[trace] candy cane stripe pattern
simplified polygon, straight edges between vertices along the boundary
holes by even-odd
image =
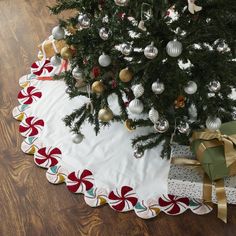
[[[82,171],[84,172],[78,171],[77,173],[75,172],[70,173],[68,176],[67,183],[66,181],[67,187],[71,192],[76,193],[83,193],[86,191],[90,190],[94,185],[94,179],[91,171],[87,170]]]
[[[22,136],[27,137],[31,136],[30,137],[38,135],[40,131],[41,131],[44,126],[44,121],[40,119],[38,119],[34,117],[29,117],[22,121],[19,127],[19,132],[20,132]]]
[[[169,195],[165,196],[161,197],[163,198],[159,198],[159,204],[161,208],[162,206],[162,210],[166,212],[166,214],[173,215],[177,215],[182,213],[188,209],[189,208],[189,204],[190,200],[188,198],[178,197],[172,195]]]
[[[18,95],[18,99],[20,104],[29,105],[31,104],[38,99],[42,97],[42,93],[37,90],[34,86],[29,86],[31,87],[28,87],[20,91],[20,93]]]
[[[57,164],[58,164],[58,160],[61,159],[61,153],[60,149],[56,148],[48,148],[44,147],[44,148],[39,149],[37,153],[34,156],[34,160],[37,165],[44,168],[48,168]]]
[[[123,212],[127,211],[132,210],[137,203],[138,201],[136,195],[131,187],[127,186],[123,186],[120,190],[116,189],[115,192],[113,191],[109,194],[108,199],[109,197],[109,203],[111,207],[117,211]]]
[[[37,61],[32,64],[31,69],[31,73],[35,74],[33,75],[42,76],[46,76],[50,75],[50,72],[52,72],[54,68],[52,64],[51,65],[50,60],[47,60],[43,61]]]

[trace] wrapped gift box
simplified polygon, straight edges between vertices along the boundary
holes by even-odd
[[[203,171],[199,171],[199,169],[193,166],[179,165],[171,164],[169,173],[168,182],[168,190],[169,194],[184,197],[202,199],[203,193]],[[227,199],[228,204],[236,204],[236,175],[231,177],[226,177],[224,180],[225,184],[225,188]],[[196,159],[188,146],[173,145],[171,157],[187,157],[190,159]],[[212,201],[215,203],[217,202],[216,198],[215,187],[213,183]]]

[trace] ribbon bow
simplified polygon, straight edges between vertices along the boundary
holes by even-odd
[[[235,144],[236,146],[236,135],[227,135],[223,134],[219,131],[212,132],[207,131],[203,132],[194,132],[193,137],[192,135],[192,140],[201,139],[207,141],[211,141],[209,142],[201,143],[203,144],[199,147],[199,151],[203,153],[206,149],[207,148],[211,147],[224,146],[225,158],[226,162],[226,166],[228,167],[236,161],[236,153],[234,147]]]
[[[198,12],[202,10],[202,7],[201,6],[197,6],[195,3],[195,0],[188,0],[188,9],[191,14],[195,14],[195,12]]]

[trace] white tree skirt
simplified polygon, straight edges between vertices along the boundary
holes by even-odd
[[[64,182],[69,190],[75,193],[83,193],[86,203],[93,207],[108,203],[112,209],[122,212],[134,210],[138,216],[145,219],[154,217],[162,211],[171,215],[177,215],[184,212],[185,210],[190,209],[197,214],[205,214],[211,211],[211,208],[203,204],[198,200],[172,196],[167,194],[167,181],[170,164],[169,161],[160,157],[161,147],[155,148],[146,152],[144,156],[140,159],[135,159],[133,155],[133,150],[131,147],[131,140],[135,135],[147,133],[147,129],[138,129],[133,132],[128,132],[124,125],[118,123],[114,123],[109,127],[102,129],[98,137],[96,136],[93,129],[89,124],[85,124],[82,129],[82,133],[86,135],[82,143],[76,145],[72,141],[72,135],[62,120],[67,115],[84,104],[87,100],[83,97],[78,97],[71,100],[65,92],[66,88],[64,81],[44,81],[38,79],[42,77],[48,77],[55,73],[55,67],[52,71],[47,68],[52,67],[49,63],[39,70],[36,68],[41,64],[37,61],[31,69],[31,74],[24,76],[20,79],[20,84],[23,88],[18,97],[20,105],[13,110],[13,115],[16,119],[21,121],[19,131],[25,138],[22,144],[22,149],[25,153],[34,155],[35,163],[39,166],[47,169],[46,175],[49,182],[56,184]],[[116,112],[115,102],[110,102],[111,108]],[[114,96],[111,101],[116,99]]]

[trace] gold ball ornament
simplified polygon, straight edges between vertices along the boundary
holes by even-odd
[[[72,49],[68,47],[64,47],[62,48],[60,54],[61,52],[61,57],[66,60],[68,60],[72,58],[72,53],[73,55]]]
[[[92,85],[92,91],[97,94],[101,94],[105,91],[105,87],[102,81],[95,81]]]
[[[102,110],[101,108],[98,114],[98,117],[100,121],[104,122],[108,122],[112,120],[114,116],[113,112],[108,108],[103,108]]]
[[[134,126],[133,120],[129,119],[128,118],[125,122],[125,127],[129,130],[127,131],[132,131],[136,129],[135,124]]]
[[[121,81],[126,83],[130,82],[133,78],[133,73],[128,69],[130,68],[124,68],[126,69],[122,69],[119,74],[119,77]]]

